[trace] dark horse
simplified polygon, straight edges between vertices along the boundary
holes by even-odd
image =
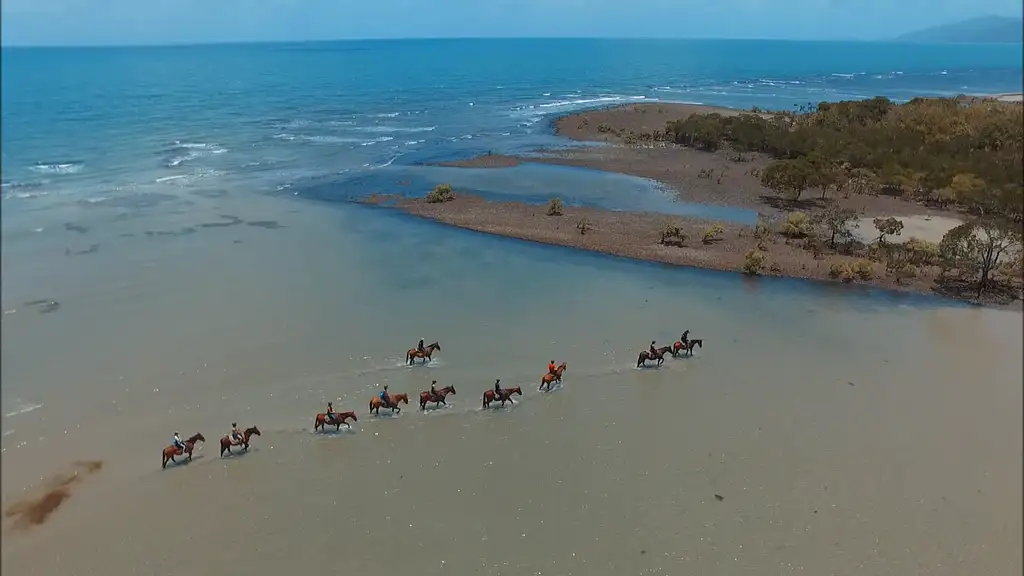
[[[567,368],[567,364],[563,362],[556,368],[554,373],[549,372],[543,376],[541,382],[539,390],[546,388],[550,390],[552,383],[556,382],[561,383],[562,375]]]
[[[702,339],[690,339],[685,343],[681,341],[676,341],[673,346],[672,351],[673,356],[677,356],[680,354],[687,354],[692,355],[694,347],[702,348]]]
[[[236,442],[228,435],[221,438],[220,443],[220,456],[223,456],[225,452],[231,454],[231,446],[242,446],[243,452],[247,452],[251,436],[261,436],[260,430],[254,426],[244,430],[241,440]]]
[[[358,421],[355,411],[349,411],[347,412],[338,412],[334,413],[333,418],[329,420],[325,413],[318,413],[315,418],[314,428],[314,432],[325,428],[326,425],[336,425],[336,430],[340,430],[340,425],[344,424],[350,428],[352,427],[346,420],[351,419],[354,421]]]
[[[205,438],[201,433],[197,433],[184,442],[184,449],[178,449],[173,445],[169,445],[162,450],[162,468],[166,468],[168,462],[177,462],[173,456],[187,454],[187,460],[191,462],[194,448],[197,442],[205,442]]]
[[[406,361],[408,365],[413,365],[416,358],[421,358],[424,360],[424,364],[431,361],[432,354],[436,351],[440,351],[442,349],[437,341],[425,347],[424,351],[422,352],[417,349],[408,349],[406,357]]]
[[[664,355],[672,350],[672,346],[664,346],[655,350],[653,354],[648,350],[644,350],[639,353],[637,363],[637,367],[645,366],[647,361],[657,361],[657,366],[661,366],[664,362]]]
[[[386,408],[390,408],[393,414],[396,411],[400,413],[402,408],[398,407],[400,403],[408,404],[409,402],[407,394],[402,393],[390,395],[390,405],[385,405],[382,399],[377,395],[371,398],[369,405],[369,409],[370,413],[375,413],[379,416],[379,411],[381,407]]]
[[[425,410],[427,402],[435,402],[435,409],[442,403],[447,406],[446,400],[446,396],[450,394],[456,394],[456,390],[454,386],[446,386],[437,390],[437,394],[433,395],[428,391],[421,391],[419,401],[421,410]]]
[[[506,402],[515,404],[511,397],[514,393],[522,397],[522,392],[521,388],[517,386],[517,387],[503,389],[501,397],[497,397],[495,392],[493,389],[489,389],[483,393],[482,406],[484,409],[488,408],[490,404],[499,400],[501,401],[501,405],[503,408]]]

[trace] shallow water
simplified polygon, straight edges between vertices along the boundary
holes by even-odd
[[[410,194],[447,179],[491,197],[541,201],[556,191],[575,202],[623,209],[684,210],[649,181],[543,166],[461,171],[417,165],[488,150],[513,153],[555,141],[544,126],[545,114],[642,95],[695,93],[712,104],[772,105],[879,90],[898,97],[970,86],[1005,92],[1018,80],[1019,52],[992,55],[990,47],[882,58],[873,47],[835,60],[836,69],[794,61],[776,74],[802,84],[778,85],[758,51],[716,52],[718,60],[638,59],[635,52],[562,46],[561,58],[492,74],[483,48],[476,68],[453,64],[440,42],[402,91],[376,63],[403,60],[394,45],[352,52],[241,48],[85,52],[77,63],[59,51],[35,53],[19,63],[4,51],[4,174],[2,300],[2,495],[5,508],[80,460],[103,459],[103,470],[82,479],[48,522],[22,533],[5,524],[2,569],[15,574],[182,574],[345,570],[365,574],[648,574],[797,572],[820,574],[1019,574],[1021,570],[1021,316],[918,296],[649,265],[453,230],[348,200],[405,181]],[[458,388],[449,408],[373,418],[365,410],[380,385],[415,396],[435,379]],[[657,369],[636,370],[636,354],[653,339],[668,344],[687,328],[707,346]],[[209,440],[191,464],[160,469],[156,456],[175,430]],[[220,460],[216,444],[232,422],[262,429],[249,455]],[[311,419],[329,401],[360,416],[352,431],[314,436]],[[514,407],[482,412],[479,400],[495,379],[524,388]],[[443,344],[433,364],[406,369],[401,356],[420,337]],[[548,359],[569,363],[563,387],[542,395],[536,387]],[[405,132],[416,151],[394,159],[400,140],[381,140]],[[577,64],[594,73],[578,83],[566,72]]]
[[[192,199],[186,214],[167,214],[167,205],[118,220],[95,208],[88,235],[102,250],[55,265],[45,243],[14,245],[5,255],[4,321],[4,393],[45,408],[4,418],[3,493],[9,505],[30,485],[80,459],[103,459],[108,466],[76,487],[74,495],[48,522],[28,533],[6,531],[3,569],[18,573],[188,574],[213,570],[318,570],[331,558],[360,573],[614,574],[719,571],[756,574],[772,569],[827,573],[1009,574],[1020,566],[1021,345],[1019,314],[944,305],[935,299],[836,292],[792,281],[748,281],[729,274],[670,269],[454,231],[375,208],[259,197]],[[414,396],[433,380],[458,388],[449,408],[422,413],[410,405],[397,417],[369,417],[365,405],[382,384]],[[636,354],[652,338],[668,344],[685,328],[707,343],[691,358],[669,360],[659,369],[635,369]],[[173,432],[203,431],[209,442],[191,464],[160,471],[156,453]],[[262,428],[251,454],[221,461],[215,443],[233,421]],[[311,417],[329,400],[360,417],[350,433],[313,435]],[[521,401],[506,410],[480,411],[480,395],[495,379],[524,388]],[[405,368],[400,357],[420,336],[443,345],[431,366]],[[570,365],[562,387],[544,395],[536,385],[549,358]],[[202,226],[228,213],[247,221],[276,220],[281,227]],[[19,306],[41,291],[64,305],[49,315]],[[195,227],[191,235],[146,237],[156,228]],[[78,232],[52,232],[54,246]],[[44,553],[57,538],[63,553]]]

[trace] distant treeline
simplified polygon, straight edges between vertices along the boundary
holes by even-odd
[[[825,197],[829,191],[846,190],[857,193],[886,193],[942,205],[958,204],[975,213],[998,213],[1020,223],[1024,204],[1024,108],[1021,104],[979,99],[919,98],[901,105],[881,97],[868,100],[825,103],[799,111],[766,114],[757,110],[736,116],[695,114],[667,124],[664,138],[678,144],[713,151],[725,145],[737,152],[755,152],[769,155],[776,160],[760,173],[762,183],[790,200],[798,200],[806,190],[816,189]]]

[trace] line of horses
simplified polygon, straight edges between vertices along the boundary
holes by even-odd
[[[644,367],[648,361],[656,362],[658,367],[664,363],[666,353],[675,357],[692,354],[695,347],[702,347],[703,339],[687,339],[686,332],[674,345],[639,352],[637,367]],[[351,427],[350,421],[359,422],[355,410],[331,413],[317,413],[314,419],[313,432],[326,431],[326,426],[333,425],[338,432],[342,424]],[[169,445],[162,450],[162,469],[169,463],[178,463],[174,456],[185,456],[187,461],[191,461],[197,443],[206,441],[202,433],[197,433],[184,441],[182,449]],[[388,403],[378,395],[371,397],[368,406],[370,414],[379,415],[381,408],[390,409],[393,415],[401,412],[401,404],[409,405],[409,396],[405,393],[390,394]],[[262,435],[257,426],[244,429],[240,439],[225,435],[220,440],[220,456],[231,453],[231,447],[240,447],[243,453],[248,451],[251,437]],[[523,394],[521,387],[502,388],[500,393],[493,389],[486,390],[482,397],[482,408],[486,409],[498,401],[503,408],[508,403],[514,403],[513,396]],[[447,407],[446,396],[457,394],[455,387],[450,385],[431,391],[422,391],[419,395],[419,405],[422,412],[430,402],[437,408],[443,404]],[[437,341],[421,349],[408,349],[406,356],[406,365],[414,365],[419,358],[425,364],[431,361],[433,353],[442,349]],[[563,362],[554,369],[541,377],[539,391],[550,390],[552,385],[562,381],[562,376],[567,369],[567,363]]]

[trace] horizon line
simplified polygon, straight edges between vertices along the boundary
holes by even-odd
[[[761,41],[803,43],[876,43],[949,45],[950,43],[933,42],[924,42],[894,38],[823,38],[819,39],[756,37],[722,37],[646,36],[453,36],[447,37],[357,37],[322,39],[292,40],[288,39],[201,41],[193,42],[189,41],[160,43],[110,43],[52,44],[12,43],[0,43],[0,49],[72,49],[175,48],[288,44],[318,44],[372,42],[447,41],[529,40],[583,40],[620,41],[625,40],[644,41]],[[996,42],[952,43],[957,45],[1021,45],[1016,43]]]

